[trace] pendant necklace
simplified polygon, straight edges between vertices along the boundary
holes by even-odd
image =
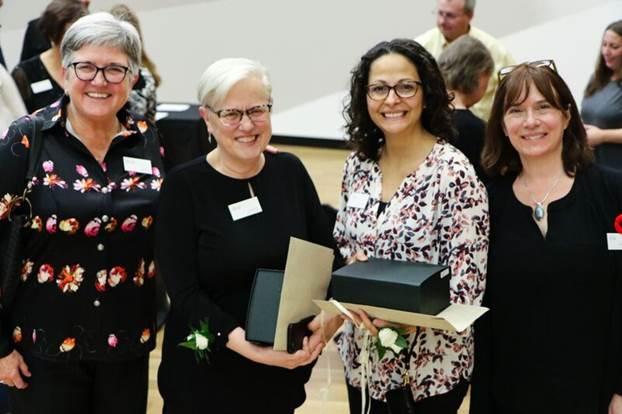
[[[523,175],[522,182],[523,186],[529,195],[535,205],[533,209],[533,215],[534,219],[538,222],[544,218],[546,212],[544,204],[553,190],[555,189],[559,182],[563,173],[562,171],[556,178],[554,182],[545,195],[541,201],[536,201],[532,193],[527,186],[526,180]]]

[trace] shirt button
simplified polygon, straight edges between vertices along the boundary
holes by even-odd
[[[102,221],[105,223],[109,221],[109,216],[105,215],[102,216]]]
[[[100,302],[97,298],[95,301],[94,299],[93,306],[95,307],[99,307],[101,303]]]
[[[103,251],[104,249],[104,245],[100,243],[100,244],[97,245],[97,250],[99,251]]]

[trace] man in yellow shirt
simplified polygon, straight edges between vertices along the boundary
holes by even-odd
[[[437,13],[437,26],[418,36],[415,40],[427,49],[437,59],[445,46],[459,37],[467,34],[481,41],[491,53],[495,65],[494,74],[491,76],[485,96],[470,110],[482,119],[487,120],[489,116],[493,98],[498,82],[496,74],[500,68],[511,65],[515,63],[511,56],[496,38],[485,32],[470,25],[473,18],[476,0],[438,0]]]

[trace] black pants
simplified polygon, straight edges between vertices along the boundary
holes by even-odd
[[[459,408],[465,396],[468,389],[468,381],[463,380],[450,391],[444,394],[437,395],[415,402],[416,414],[457,414]],[[349,405],[351,414],[361,414],[361,389],[347,384]],[[367,393],[367,405],[371,404],[370,414],[389,414],[388,408],[385,402],[369,398],[369,393]]]
[[[93,361],[71,362],[53,362],[26,355],[24,357],[32,375],[30,378],[25,378],[29,385],[25,390],[10,389],[10,406],[12,414],[146,414],[148,383],[148,355],[134,360],[119,362],[99,362]]]

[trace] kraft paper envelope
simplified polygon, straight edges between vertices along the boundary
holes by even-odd
[[[312,301],[316,299],[325,299],[331,276],[334,254],[332,249],[296,238],[291,236],[283,281],[273,349],[283,351],[287,349],[287,328],[288,324],[296,322],[306,317],[317,313],[317,308]]]
[[[391,322],[415,326],[427,327],[442,330],[460,332],[464,330],[474,323],[474,321],[486,312],[488,308],[478,306],[457,304],[452,304],[436,315],[429,315],[364,305],[337,302],[322,300],[314,300],[315,304],[330,315],[335,315],[343,312],[339,308],[339,304],[347,309],[360,309],[365,311],[371,316]]]

